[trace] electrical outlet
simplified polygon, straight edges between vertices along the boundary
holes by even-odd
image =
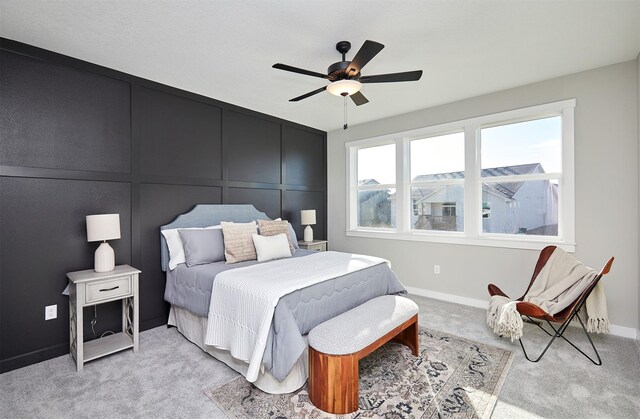
[[[56,319],[57,317],[57,305],[51,305],[45,307],[45,320],[49,320]]]
[[[440,274],[440,265],[434,265],[434,274]]]

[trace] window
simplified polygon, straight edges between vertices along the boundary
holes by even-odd
[[[568,100],[369,139],[347,143],[348,203],[348,235],[368,237],[538,249],[552,242],[569,251],[574,251],[573,113],[576,100]]]
[[[386,145],[364,148],[357,150],[357,226],[367,228],[379,228],[386,229],[395,228],[396,224],[395,209],[395,182],[396,176],[395,153],[395,144]]]
[[[557,116],[528,121],[482,128],[480,134],[482,193],[482,198],[494,211],[495,217],[483,219],[482,231],[486,233],[558,236],[558,192],[562,169],[561,168],[562,118]]]
[[[455,133],[411,140],[409,153],[411,169],[410,199],[414,210],[410,225],[413,230],[464,231],[463,211],[464,207],[464,132]]]

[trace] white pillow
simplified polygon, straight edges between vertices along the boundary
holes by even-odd
[[[203,228],[187,228],[173,229],[161,230],[162,235],[165,237],[169,252],[169,269],[174,270],[177,265],[182,263],[186,263],[186,259],[183,244],[179,234],[178,230],[190,230],[213,229],[222,229],[221,225],[216,225]]]
[[[291,252],[289,246],[289,242],[286,234],[282,233],[274,236],[261,236],[257,234],[253,234],[252,237],[256,250],[258,262],[261,262],[280,258],[291,257]]]

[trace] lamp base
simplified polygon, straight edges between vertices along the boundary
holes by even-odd
[[[311,226],[310,225],[306,225],[308,226],[304,229],[304,241],[307,242],[312,242],[313,240],[313,231]]]
[[[101,243],[97,249],[94,256],[94,268],[95,272],[107,272],[111,271],[115,269],[115,256],[113,248],[106,242]]]

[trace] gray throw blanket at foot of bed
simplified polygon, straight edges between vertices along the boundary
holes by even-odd
[[[523,300],[537,305],[552,316],[560,312],[576,300],[580,295],[593,281],[597,275],[596,271],[585,266],[560,248],[556,248],[536,278]],[[512,301],[505,297],[495,295],[491,299],[487,315],[487,322],[497,335],[508,337],[513,341],[522,337],[523,324],[521,316],[516,309],[517,301]],[[590,295],[585,304],[588,318],[587,327],[587,332],[608,333],[608,318],[603,286],[600,281]]]

